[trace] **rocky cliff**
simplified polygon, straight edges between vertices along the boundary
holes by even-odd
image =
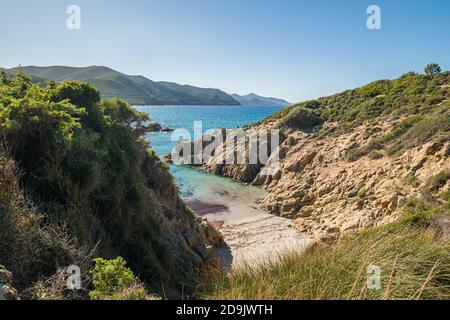
[[[269,212],[294,219],[299,230],[317,238],[336,237],[339,233],[356,230],[391,222],[401,214],[402,208],[412,197],[422,197],[422,192],[433,177],[439,174],[450,174],[450,142],[436,146],[432,140],[421,146],[411,148],[401,155],[389,156],[381,152],[374,156],[366,156],[354,161],[348,160],[347,153],[355,144],[364,145],[369,138],[392,130],[393,122],[387,120],[379,126],[363,125],[355,128],[352,132],[334,137],[319,137],[298,132],[292,133],[281,146],[285,155],[281,160],[281,166],[278,172],[272,176],[258,175],[252,183],[270,190],[270,195],[262,202]],[[449,179],[433,191],[435,195],[449,190]]]
[[[240,151],[237,145],[227,149],[226,142],[218,148],[218,152],[203,165],[206,170],[244,182],[248,182],[268,190],[269,194],[261,203],[272,214],[293,219],[298,230],[318,239],[334,239],[345,233],[394,221],[402,212],[405,205],[414,198],[437,200],[439,195],[450,191],[450,130],[449,73],[427,76],[409,73],[393,81],[385,80],[329,97],[307,102],[286,109],[247,129],[261,130],[279,129],[282,133],[279,147],[273,151],[272,159],[276,153],[280,160],[279,165],[268,175],[263,164],[224,164],[222,158]]]

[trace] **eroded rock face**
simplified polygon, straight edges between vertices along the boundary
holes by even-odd
[[[375,157],[364,156],[355,161],[350,161],[347,156],[349,151],[356,146],[363,146],[372,138],[383,135],[391,130],[398,119],[387,118],[375,125],[363,125],[346,134],[321,136],[314,134],[306,134],[299,131],[291,132],[280,146],[278,150],[281,162],[278,169],[267,175],[263,166],[255,167],[247,165],[220,165],[206,164],[205,168],[215,173],[253,184],[269,190],[269,194],[261,203],[272,214],[293,219],[298,229],[314,238],[323,239],[333,239],[344,233],[357,231],[369,227],[389,223],[398,218],[408,198],[421,196],[421,190],[430,178],[446,168],[450,168],[449,148],[450,142],[438,145],[432,142],[409,149],[401,155],[388,155],[381,152]],[[434,190],[437,194],[448,189],[448,182],[438,190]]]
[[[160,211],[164,213],[164,219],[160,222],[163,229],[163,235],[161,239],[169,248],[174,248],[171,251],[171,264],[174,272],[195,272],[204,265],[216,265],[220,260],[219,249],[226,245],[220,232],[216,230],[211,223],[197,215],[187,208],[180,198],[177,203],[174,205],[169,202],[164,203]]]
[[[420,190],[431,176],[450,166],[449,156],[445,154],[447,144],[433,153],[427,152],[433,143],[411,149],[399,156],[384,156],[373,159],[366,156],[352,162],[345,157],[346,153],[355,143],[362,145],[367,141],[367,136],[376,136],[372,128],[361,126],[351,133],[326,139],[295,134],[296,144],[292,146],[282,164],[281,175],[262,185],[271,193],[262,203],[272,213],[293,218],[298,229],[317,238],[327,238],[331,235],[358,230],[369,227],[391,222],[399,216],[402,207],[410,196],[420,197]],[[379,132],[385,133],[391,129],[392,123],[386,122]]]
[[[12,286],[12,274],[6,268],[1,265],[0,266],[0,300],[20,300],[19,296],[17,292]]]
[[[167,251],[168,255],[164,267],[169,275],[182,278],[191,276],[207,265],[216,263],[220,258],[218,249],[224,245],[222,235],[217,231],[213,227],[209,222],[194,214],[185,204],[179,196],[177,187],[168,170],[165,169],[158,165],[147,164],[144,168],[146,175],[148,190],[151,197],[151,204],[155,213],[158,213],[157,222],[160,229],[160,240]]]

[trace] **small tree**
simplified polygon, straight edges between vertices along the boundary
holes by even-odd
[[[427,75],[433,75],[437,74],[441,72],[441,69],[439,65],[435,63],[431,63],[426,66],[425,70],[424,70]]]
[[[138,279],[131,270],[127,267],[124,258],[119,257],[114,260],[107,260],[100,258],[95,259],[95,268],[91,270],[92,280],[95,290],[90,292],[90,296],[92,300],[142,300],[157,299],[157,297],[147,295],[146,291],[143,284]]]

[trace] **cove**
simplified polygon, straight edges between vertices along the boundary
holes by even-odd
[[[268,194],[265,190],[206,172],[200,168],[172,164],[170,170],[176,181],[180,195],[186,204],[197,213],[215,225],[223,235],[231,252],[225,250],[221,252],[222,264],[231,268],[238,268],[247,264],[256,264],[279,257],[282,252],[288,251],[301,250],[309,243],[309,239],[298,233],[292,226],[291,220],[267,214],[258,204],[259,200],[264,198]],[[145,107],[137,107],[138,110],[148,113],[153,121],[159,122],[162,126],[177,129],[188,129],[193,135],[194,121],[202,121],[203,130],[223,128],[231,129],[254,123],[281,109],[278,107],[208,106],[149,106]],[[152,148],[161,156],[171,152],[175,142],[171,140],[171,133],[148,133],[147,138]]]

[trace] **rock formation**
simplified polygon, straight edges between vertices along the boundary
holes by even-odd
[[[0,300],[20,300],[19,296],[17,292],[12,286],[12,274],[4,267],[0,265]]]
[[[431,198],[438,202],[450,190],[450,137],[449,72],[431,76],[408,73],[395,80],[376,81],[363,87],[289,107],[244,130],[258,131],[280,129],[279,146],[273,150],[268,161],[255,164],[243,163],[224,163],[223,159],[249,149],[248,145],[236,144],[230,148],[226,140],[211,157],[202,162],[204,169],[214,173],[252,184],[268,190],[270,194],[261,202],[269,213],[292,219],[299,230],[316,239],[331,240],[338,238],[342,234],[388,223],[398,218],[409,200]]]

